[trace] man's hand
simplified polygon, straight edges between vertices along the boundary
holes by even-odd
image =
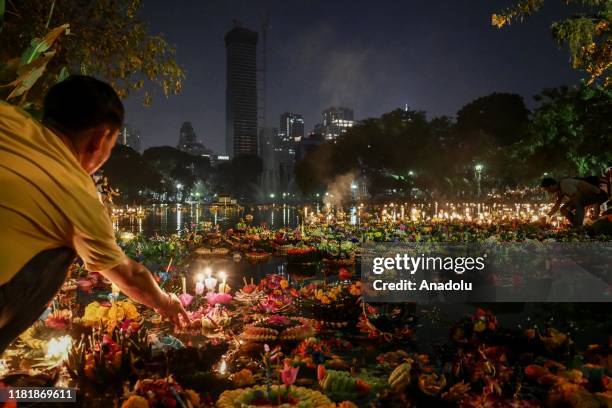
[[[152,273],[144,266],[126,257],[124,260],[114,267],[100,272],[104,276],[111,281],[118,285],[122,292],[131,298],[157,311],[162,315],[168,318],[179,327],[184,326],[179,316],[183,316],[187,325],[190,321],[189,317],[179,300],[175,295],[167,293],[160,289],[154,278]]]
[[[155,308],[156,312],[172,321],[174,325],[181,328],[189,324],[191,320],[188,314],[182,305],[179,299],[176,295],[172,294],[166,293],[167,297],[167,302]],[[182,315],[184,321],[180,319]]]

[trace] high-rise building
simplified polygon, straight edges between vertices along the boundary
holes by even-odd
[[[197,137],[192,125],[191,122],[183,122],[183,123],[180,129],[178,145],[177,147],[181,150],[183,150],[188,146],[192,144],[197,142]]]
[[[118,139],[116,143],[132,148],[136,152],[140,153],[141,147],[141,134],[138,129],[134,128],[127,124],[121,129]]]
[[[257,154],[258,150],[257,139],[257,47],[258,33],[236,25],[233,29],[226,34],[225,39],[227,58],[226,101],[226,153],[232,157],[243,154]]]
[[[187,153],[194,155],[201,155],[210,154],[210,151],[199,141],[191,123],[192,122],[184,122],[180,129],[179,138],[177,146],[178,149]]]
[[[278,192],[279,184],[278,165],[276,147],[276,139],[278,132],[276,128],[263,127],[260,129],[259,140],[260,151],[259,153],[263,163],[263,168],[261,176],[261,192],[265,195],[261,198],[266,198]]]
[[[304,136],[304,122],[301,115],[286,112],[281,115],[280,120],[280,130],[277,135],[275,149],[281,182],[279,185],[287,191],[292,179],[295,166],[297,145]]]
[[[279,126],[280,133],[284,133],[287,137],[295,139],[297,142],[302,137],[304,137],[304,121],[302,115],[286,112],[280,115],[280,128]]]
[[[334,140],[342,134],[346,133],[348,129],[354,125],[354,114],[352,109],[343,107],[330,107],[322,112],[322,123],[315,126],[315,133],[322,134],[326,140]]]

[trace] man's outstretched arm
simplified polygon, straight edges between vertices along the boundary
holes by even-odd
[[[564,197],[562,196],[558,196],[553,206],[549,212],[547,214],[548,217],[552,217],[559,209],[564,199]]]
[[[159,313],[170,319],[176,326],[183,326],[179,317],[182,316],[187,324],[190,320],[187,313],[176,296],[165,292],[159,287],[150,271],[141,264],[126,257],[121,263],[114,267],[100,272],[105,277],[117,285],[121,290],[125,294],[136,301],[156,310]]]

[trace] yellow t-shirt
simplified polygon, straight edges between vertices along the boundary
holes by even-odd
[[[59,137],[19,108],[0,102],[0,284],[6,283],[35,255],[44,250],[62,247],[72,247],[83,260],[87,269],[91,271],[99,271],[114,267],[126,257],[116,242],[110,218],[98,195],[92,179],[82,168],[74,155]]]

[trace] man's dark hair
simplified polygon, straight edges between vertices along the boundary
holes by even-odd
[[[553,178],[545,178],[541,181],[540,185],[542,188],[553,187],[551,186],[555,186],[559,183]]]
[[[43,123],[56,128],[61,131],[67,133],[81,132],[91,128],[103,125],[108,125],[116,129],[122,128],[124,118],[124,107],[115,90],[108,84],[92,77],[79,75],[72,75],[63,81],[51,87],[44,99],[43,116]]]

